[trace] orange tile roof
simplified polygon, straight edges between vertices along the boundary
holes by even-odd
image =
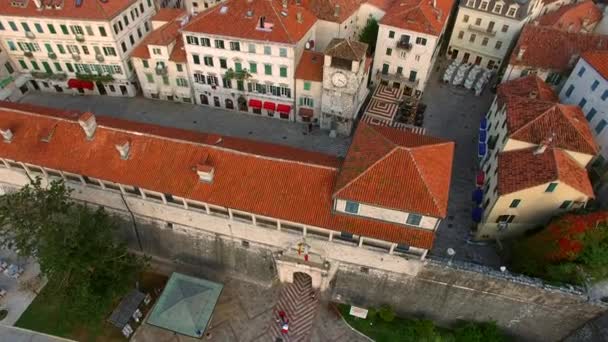
[[[436,8],[432,5],[433,1],[425,0],[397,0],[392,4],[384,17],[380,20],[380,24],[386,25],[408,30],[439,36],[443,30],[446,24],[454,4],[454,0],[435,0]]]
[[[149,45],[154,45],[167,46],[177,40],[182,40],[180,31],[181,25],[179,20],[175,20],[165,24],[153,31],[141,41],[132,52],[131,57],[141,58],[146,59],[150,59],[149,48],[148,50]]]
[[[174,62],[179,63],[186,63],[187,61],[187,55],[184,46],[183,37],[179,36],[181,37],[176,38],[176,42],[174,46],[169,59]]]
[[[584,194],[590,197],[594,197],[594,193],[585,168],[581,166],[565,152],[559,149],[549,147],[542,153],[534,154],[536,147],[502,152],[498,156],[498,190],[499,194],[503,195],[515,192],[551,182],[560,181],[565,183]]]
[[[319,19],[333,22],[342,23],[356,12],[365,1],[366,0],[303,0],[302,5],[312,12]],[[339,6],[338,14],[336,17],[336,6]]]
[[[558,102],[558,97],[550,86],[535,75],[530,75],[528,76],[515,79],[498,85],[497,94],[499,100],[503,103],[510,97],[535,97],[541,100]]]
[[[212,34],[224,36],[292,44],[299,42],[314,25],[317,19],[313,14],[301,6],[297,6],[290,1],[287,10],[288,16],[282,16],[282,0],[229,0],[198,14],[184,27],[184,31]],[[271,30],[258,30],[260,16],[265,16],[267,24],[275,25]],[[302,14],[302,23],[298,22],[296,16],[298,12]],[[245,15],[249,10],[253,11],[253,16],[249,18]],[[227,9],[225,14],[220,13]]]
[[[113,18],[117,15],[136,2],[138,0],[119,0],[121,1],[112,0],[104,2],[100,0],[84,0],[78,8],[75,0],[64,0],[62,9],[46,9],[38,10],[33,0],[27,1],[25,8],[12,6],[10,0],[0,1],[0,15],[24,17],[29,17],[33,18],[37,17],[50,18],[65,18],[83,20],[108,20]]]
[[[580,108],[574,105],[565,105],[557,103],[523,98],[515,98],[507,103],[507,127],[510,138],[535,144],[539,144],[547,139],[553,137],[553,146],[571,151],[594,155],[598,153],[598,148],[588,124]]]
[[[169,22],[179,17],[181,17],[187,13],[184,9],[174,8],[160,8],[157,12],[151,19],[153,21],[158,21]]]
[[[590,51],[584,52],[581,56],[584,60],[592,66],[604,79],[608,80],[608,50],[602,50],[600,51]]]
[[[552,28],[532,25],[526,25],[523,29],[517,44],[512,53],[510,59],[509,64],[514,65],[518,65],[562,71],[566,71],[575,65],[577,57],[586,51],[601,49],[608,49],[608,35],[603,35],[576,33],[571,33]],[[523,46],[524,52],[521,58],[517,58],[519,51]]]
[[[92,140],[87,140],[76,119],[83,113],[72,111],[65,111],[12,103],[1,103],[2,128],[10,128],[14,134],[12,142],[0,144],[1,157],[143,188],[234,209],[304,224],[430,249],[434,239],[434,232],[350,215],[332,214],[333,195],[340,161],[334,157],[287,147],[209,134],[136,123],[108,117],[97,116],[98,127]],[[444,161],[437,168],[428,164],[438,158],[431,152],[428,157],[415,155],[423,150],[411,151],[411,159],[431,159],[419,164],[434,170],[424,170],[426,182],[433,186],[431,173],[445,173]],[[213,183],[200,183],[195,168],[203,159],[215,169]],[[128,161],[121,159],[114,145],[128,140],[132,143]],[[414,139],[393,132],[387,135],[396,142]],[[56,128],[50,141],[44,142],[40,137],[52,126]],[[451,166],[451,152],[447,157]],[[422,141],[433,138],[423,137]]]
[[[304,51],[302,55],[299,63],[296,70],[295,75],[296,79],[310,80],[311,81],[322,82],[323,78],[323,73],[324,55],[319,52],[308,51]]]
[[[360,121],[336,182],[334,197],[366,203],[387,208],[423,214],[441,218],[446,217],[454,147],[455,143],[390,127],[371,125]]]
[[[535,22],[542,26],[549,26],[554,28],[571,32],[580,32],[583,27],[588,25],[599,22],[602,18],[602,13],[594,3],[593,1],[589,0],[582,2],[564,6],[555,11],[538,18]]]

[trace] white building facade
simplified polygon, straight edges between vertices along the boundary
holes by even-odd
[[[154,3],[150,0],[130,0],[127,5],[119,10],[111,9],[99,0],[93,0],[78,6],[72,1],[62,2],[61,6],[45,6],[39,1],[25,2],[25,7],[6,5],[0,6],[0,38],[11,59],[19,72],[31,75],[32,79],[27,85],[33,89],[52,92],[67,92],[85,94],[97,94],[115,96],[135,96],[137,89],[135,74],[130,62],[130,52],[151,30],[150,18],[155,12]]]

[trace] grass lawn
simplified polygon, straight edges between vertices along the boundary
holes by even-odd
[[[67,317],[64,310],[70,305],[70,301],[62,301],[60,297],[54,297],[45,287],[35,299],[15,324],[16,326],[53,335],[69,338],[79,341],[103,342],[126,341],[119,329],[107,323],[106,319],[119,302],[121,298],[115,298],[105,311],[105,315],[88,320],[85,324],[80,317]],[[167,277],[152,273],[144,273],[140,280],[140,287],[143,292],[153,293],[152,289],[162,287],[166,283]]]
[[[338,309],[346,321],[355,329],[378,342],[391,342],[395,341],[404,342],[504,342],[509,341],[496,327],[494,323],[476,323],[464,322],[454,330],[438,327],[431,320],[415,319],[411,319],[396,317],[391,322],[387,322],[381,319],[378,315],[364,319],[349,315],[350,305],[338,304]]]

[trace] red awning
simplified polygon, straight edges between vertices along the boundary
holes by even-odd
[[[264,104],[263,108],[270,111],[275,111],[276,108],[276,104],[272,102],[264,102]]]
[[[90,81],[74,79],[69,79],[67,83],[68,87],[71,88],[83,88],[91,90],[95,89],[94,88],[94,83]]]
[[[262,101],[257,100],[253,99],[250,99],[249,102],[249,107],[256,108],[262,108]]]
[[[290,113],[291,111],[291,106],[282,104],[279,104],[277,107],[277,111],[280,113]]]
[[[314,113],[312,109],[308,108],[300,108],[299,111],[299,115],[303,117],[308,117],[310,118],[314,116]]]
[[[484,184],[485,178],[485,174],[483,170],[480,170],[478,174],[477,175],[476,180],[476,184],[479,186],[483,186]]]

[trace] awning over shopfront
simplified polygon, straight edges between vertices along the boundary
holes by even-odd
[[[275,111],[276,109],[276,104],[272,102],[264,102],[263,107],[265,109],[271,111]]]
[[[279,104],[277,107],[277,111],[280,113],[290,113],[291,111],[291,106],[282,104]]]
[[[312,109],[308,108],[300,108],[299,111],[299,115],[302,117],[306,117],[311,118],[314,116],[314,112]]]
[[[257,100],[253,99],[250,99],[249,102],[249,107],[261,109],[259,108],[262,108],[262,101]]]
[[[69,88],[80,88],[92,90],[94,89],[94,83],[90,81],[74,79],[69,79],[67,83]]]
[[[477,175],[476,178],[476,184],[479,186],[483,186],[483,185],[485,181],[485,172],[482,170],[480,170]]]

